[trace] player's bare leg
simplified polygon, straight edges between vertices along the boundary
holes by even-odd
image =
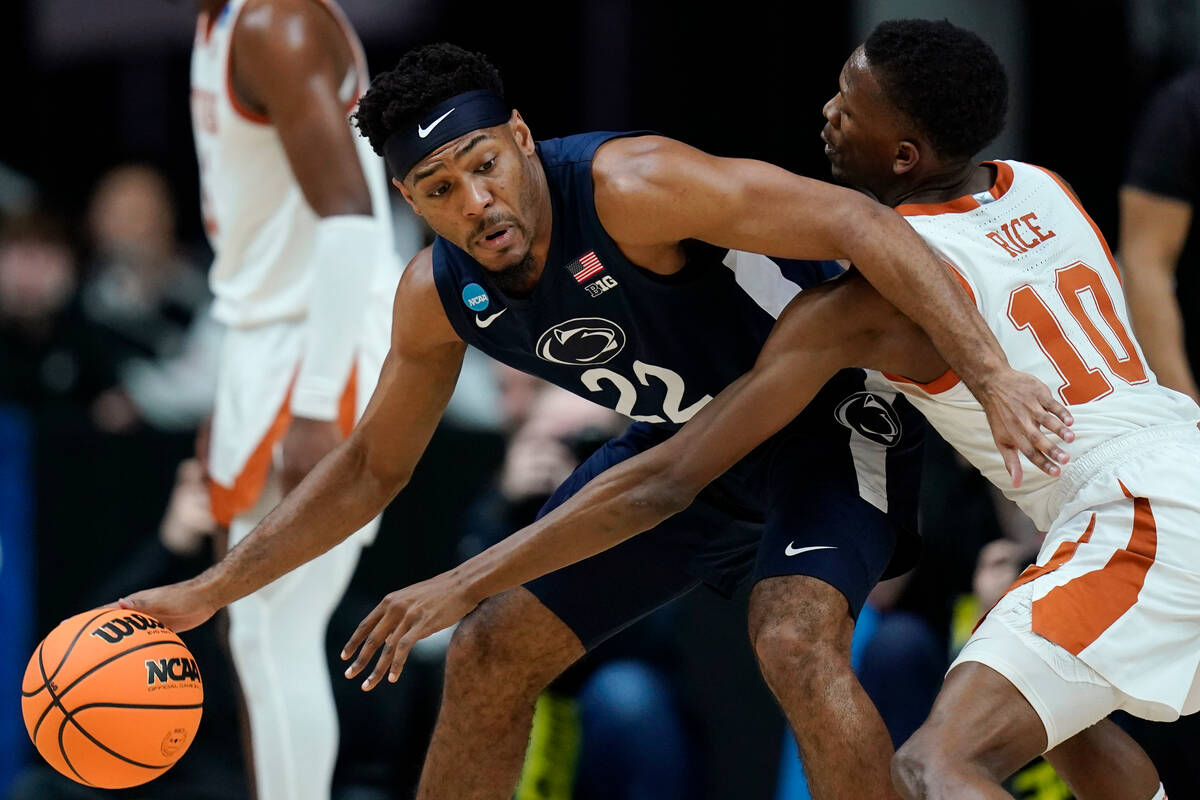
[[[977,662],[967,662],[954,667],[948,675],[927,721],[900,749],[893,761],[893,776],[900,794],[907,800],[996,800],[1013,797],[999,786],[1002,781],[1045,750],[1047,741],[1044,725],[1032,706],[1009,681],[991,668]]]
[[[782,706],[797,739],[811,793],[816,800],[849,800],[867,798],[897,798],[888,773],[893,747],[884,723],[850,668],[850,648],[853,626],[845,597],[837,589],[806,575],[768,578],[756,584],[750,598],[749,632],[764,678]]]
[[[519,777],[528,741],[536,697],[555,677],[584,654],[584,648],[573,632],[526,589],[518,587],[485,601],[457,627],[448,653],[442,704],[419,786],[417,800],[506,800],[511,797]]]
[[[1147,800],[1155,795],[1160,785],[1158,773],[1149,757],[1137,742],[1111,720],[1105,719],[1071,738],[1047,753],[1046,757],[1080,800]]]

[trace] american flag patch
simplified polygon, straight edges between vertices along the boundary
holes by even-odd
[[[589,251],[588,253],[568,264],[566,268],[572,275],[577,283],[583,284],[598,274],[605,268],[593,251]]]

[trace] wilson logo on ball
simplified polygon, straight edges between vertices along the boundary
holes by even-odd
[[[197,665],[193,659],[176,657],[144,661],[147,669],[147,685],[151,686],[157,683],[162,683],[186,681],[199,681],[200,677]]]
[[[132,614],[127,616],[109,621],[92,632],[91,635],[100,638],[109,643],[114,644],[133,634],[135,630],[161,629],[165,626],[159,621],[137,614]]]

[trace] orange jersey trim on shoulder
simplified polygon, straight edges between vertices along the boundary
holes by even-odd
[[[233,84],[233,61],[237,24],[240,20],[240,15],[243,8],[238,10],[238,17],[230,21],[229,39],[225,70],[226,78],[225,82],[227,95],[231,105],[236,113],[248,121],[256,124],[269,125],[270,121],[268,116],[256,111],[248,106],[238,97]]]
[[[965,195],[942,203],[904,204],[897,206],[895,210],[903,216],[933,216],[948,213],[963,213],[979,208],[980,204],[973,195]],[[1011,187],[1014,179],[1013,168],[1005,162],[990,161],[982,163],[992,165],[996,170],[996,177],[988,192],[995,200],[1003,197]]]
[[[198,14],[196,28],[196,38],[202,45],[207,45],[218,17],[212,16],[206,11],[202,11]]]
[[[948,370],[934,381],[927,383],[922,383],[900,375],[886,372],[882,373],[886,378],[892,381],[916,386],[927,394],[934,395],[943,393],[953,388],[960,383],[960,379],[953,370]]]
[[[989,192],[994,199],[999,199],[1004,196],[1011,187],[1014,180],[1014,173],[1012,168],[1009,164],[999,161],[990,161],[984,163],[991,164],[997,171],[997,176],[995,181]]]
[[[974,210],[980,207],[979,202],[972,196],[968,195],[940,203],[918,204],[904,204],[896,207],[896,211],[904,216],[930,216],[948,213],[960,213]]]

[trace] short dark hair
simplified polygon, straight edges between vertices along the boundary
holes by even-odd
[[[993,49],[977,35],[946,21],[904,19],[883,22],[874,29],[864,44],[866,59],[890,102],[917,124],[940,154],[951,157],[971,157],[995,139],[1003,128],[1008,105],[1008,82],[1005,70]]]
[[[413,49],[404,55],[394,69],[376,76],[361,99],[353,118],[361,134],[366,137],[377,154],[383,156],[383,146],[389,135],[424,110],[460,93],[476,90],[489,90],[503,98],[503,85],[499,72],[482,54],[469,51],[448,43],[438,43]]]

